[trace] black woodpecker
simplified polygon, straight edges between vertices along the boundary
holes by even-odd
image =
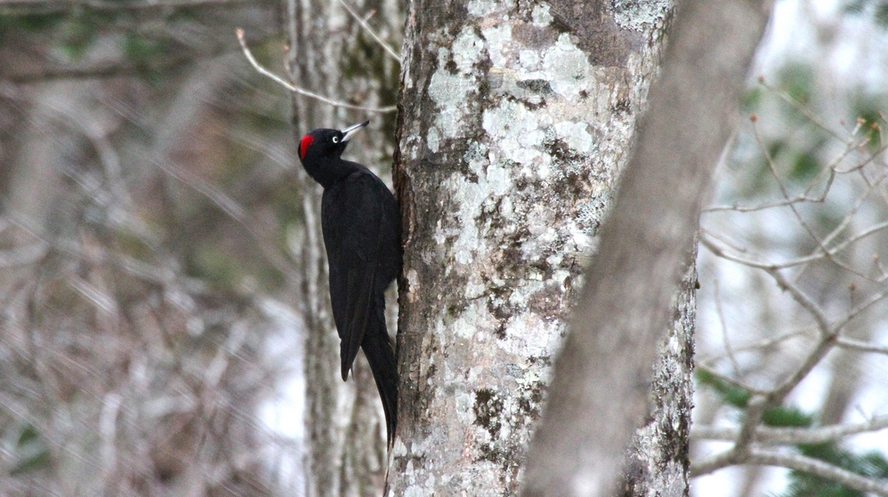
[[[340,159],[349,139],[370,122],[366,121],[343,129],[315,129],[301,139],[299,146],[299,156],[306,172],[323,187],[321,214],[323,236],[329,264],[329,285],[334,320],[340,338],[341,370],[342,380],[346,381],[359,349],[363,349],[372,371],[381,398],[386,420],[388,445],[392,443],[396,426],[398,378],[395,354],[386,329],[384,291],[401,271],[402,257],[400,215],[396,199],[383,182],[363,165]]]

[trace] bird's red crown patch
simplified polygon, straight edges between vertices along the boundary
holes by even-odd
[[[302,139],[300,143],[299,154],[300,158],[304,158],[308,148],[313,142],[313,137],[309,135],[305,135]]]

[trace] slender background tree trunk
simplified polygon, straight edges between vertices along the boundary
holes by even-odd
[[[343,384],[340,374],[339,340],[330,311],[327,266],[320,226],[320,188],[297,163],[294,167],[300,192],[304,227],[295,239],[294,246],[299,253],[305,298],[302,310],[306,326],[305,375],[307,400],[305,421],[308,435],[307,496],[342,496],[377,495],[381,493],[385,471],[385,424],[375,383],[363,354],[359,354],[349,380]],[[286,0],[285,4],[289,45],[289,64],[292,81],[303,89],[357,106],[375,108],[394,104],[398,65],[339,2],[312,0]],[[372,124],[353,139],[345,155],[379,172],[379,166],[390,163],[395,113],[372,113],[335,107],[315,99],[293,95],[295,142],[314,128],[340,128],[370,118]],[[397,1],[348,2],[359,16],[382,12],[372,23],[382,36],[390,39],[400,28]]]
[[[671,398],[677,391],[659,384],[675,374],[671,370],[690,371],[680,362],[656,371],[651,381],[651,370],[664,329],[670,321],[670,300],[694,244],[700,207],[716,164],[736,124],[745,75],[767,20],[767,12],[760,2],[737,0],[687,0],[680,5],[676,25],[664,63],[663,73],[651,91],[651,106],[640,129],[638,146],[624,176],[614,211],[602,232],[602,240],[570,334],[556,364],[550,400],[535,439],[528,466],[526,496],[563,496],[612,495],[616,476],[625,458],[619,449],[628,445],[633,431],[641,422],[654,432],[648,444],[642,444],[642,454],[665,448],[663,465],[643,465],[633,456],[628,467],[630,485],[622,490],[631,495],[686,495],[689,399]],[[654,477],[671,471],[683,475],[684,481],[645,483],[644,469]],[[669,333],[666,350],[682,348],[681,334]],[[684,404],[688,411],[677,416],[673,409]]]
[[[563,336],[588,257],[597,244],[598,228],[613,199],[617,177],[627,161],[638,116],[657,66],[670,10],[669,2],[649,1],[615,7],[609,2],[432,2],[420,0],[409,3],[402,61],[402,111],[395,168],[404,217],[406,248],[401,294],[399,347],[402,388],[399,432],[393,449],[391,495],[507,495],[517,493],[532,426],[540,417],[553,356]]]

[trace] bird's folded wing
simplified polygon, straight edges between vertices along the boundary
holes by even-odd
[[[345,380],[361,345],[369,320],[373,318],[373,294],[376,283],[383,210],[383,206],[375,190],[377,186],[373,178],[367,174],[354,173],[343,182],[325,206],[329,211],[330,216],[326,216],[331,222],[324,229],[330,267],[330,285],[333,313],[341,341],[341,375]]]

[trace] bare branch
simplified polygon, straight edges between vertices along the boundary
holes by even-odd
[[[745,411],[743,423],[736,433],[735,443],[732,448],[702,461],[696,464],[692,464],[690,476],[693,477],[709,473],[728,466],[742,463],[748,456],[757,428],[761,422],[761,418],[769,406],[769,401],[765,396],[757,394],[752,396]]]
[[[730,361],[736,376],[741,377],[741,369],[732,349],[722,306],[718,279],[714,283],[714,298],[716,307],[716,311],[719,319],[722,337],[726,354]]]
[[[748,385],[743,382],[722,374],[708,365],[706,364],[699,364],[695,367],[719,379],[736,387],[747,391],[753,394],[763,395],[767,392]]]
[[[105,63],[98,65],[86,67],[48,67],[37,71],[3,75],[3,79],[19,84],[42,83],[47,81],[64,79],[75,80],[82,80],[142,75],[147,73],[172,71],[183,67],[199,58],[199,54],[186,54],[173,56],[159,61],[146,64],[136,65],[128,62],[114,63]],[[124,2],[120,5],[129,5]]]
[[[849,436],[864,433],[879,431],[888,427],[888,416],[879,416],[867,421],[856,423],[840,424],[811,428],[777,428],[765,426],[759,426],[755,431],[753,438],[755,443],[772,444],[817,444],[836,441]],[[739,430],[734,427],[718,427],[702,425],[693,425],[691,433],[692,438],[699,440],[735,440],[739,434]]]
[[[789,281],[777,269],[768,271],[780,287],[788,291],[795,301],[808,311],[814,318],[821,333],[822,338],[795,372],[767,394],[754,394],[745,409],[743,423],[737,432],[734,446],[729,450],[701,462],[691,474],[704,474],[734,464],[742,464],[746,461],[763,415],[767,410],[780,404],[785,398],[811,371],[835,345],[838,334],[830,325],[822,310],[793,283]]]
[[[884,345],[879,345],[852,339],[843,337],[839,337],[837,340],[837,346],[861,352],[866,352],[884,354],[888,355],[888,346]]]
[[[68,0],[61,2],[48,2],[44,0],[4,0],[0,10],[0,15],[11,16],[46,14],[72,11],[78,9],[86,9],[96,11],[146,11],[153,10],[162,11],[172,9],[188,9],[204,7],[221,8],[232,7],[232,8],[252,6],[265,3],[271,6],[275,3],[271,0],[147,0],[127,2],[123,2],[112,0]]]
[[[841,134],[835,131],[824,123],[818,116],[811,111],[811,109],[791,96],[785,91],[780,90],[767,84],[764,78],[760,76],[759,83],[763,86],[773,92],[805,116],[812,123],[837,139],[842,140]]]
[[[690,468],[689,477],[692,478],[712,473],[720,469],[737,464],[739,464],[739,459],[733,450],[728,450],[703,459],[700,461],[692,461]]]
[[[810,473],[865,492],[888,496],[888,483],[847,470],[823,461],[794,454],[787,445],[829,443],[852,435],[888,429],[888,416],[883,415],[861,422],[805,428],[778,428],[763,426],[762,415],[769,410],[782,405],[789,394],[822,363],[829,352],[837,347],[862,352],[888,354],[888,347],[842,336],[849,323],[888,298],[888,289],[867,287],[868,293],[863,299],[851,297],[853,307],[835,317],[798,282],[814,264],[828,262],[846,272],[875,283],[883,283],[888,277],[879,263],[878,253],[873,258],[875,270],[857,257],[853,249],[862,248],[861,240],[888,229],[888,222],[869,222],[859,229],[857,222],[872,204],[888,200],[884,186],[888,172],[883,166],[885,149],[879,140],[877,152],[860,149],[872,141],[861,130],[866,122],[859,120],[849,135],[846,126],[836,132],[810,110],[785,92],[777,92],[781,98],[797,109],[812,123],[843,143],[841,152],[820,169],[813,180],[799,184],[787,177],[770,151],[753,117],[753,134],[779,191],[777,198],[753,205],[713,206],[705,211],[751,212],[784,207],[792,211],[790,221],[798,224],[815,244],[814,249],[800,257],[779,261],[783,256],[757,249],[751,242],[737,242],[732,236],[701,228],[699,241],[717,257],[766,272],[785,293],[810,316],[818,335],[811,335],[811,328],[783,333],[743,348],[731,346],[711,360],[734,361],[736,351],[763,347],[808,333],[804,351],[797,365],[765,392],[754,392],[743,413],[741,426],[693,426],[692,437],[697,440],[733,441],[733,447],[692,464],[692,477],[733,465],[773,465]],[[822,204],[841,195],[843,216],[836,224],[814,221],[811,214],[823,211],[826,207],[811,204]],[[715,311],[722,322],[723,313],[716,288]],[[762,444],[774,446],[763,451]],[[741,386],[736,380],[724,379]]]
[[[857,199],[854,204],[851,210],[844,218],[823,240],[823,245],[828,245],[842,233],[851,224],[852,220],[859,210],[863,205],[865,201],[888,176],[888,169],[873,181],[867,181],[867,187]],[[815,250],[811,255],[815,256],[824,251],[822,245],[819,252]],[[867,230],[865,230],[861,237],[866,236]],[[860,275],[857,271],[851,271],[856,274]]]
[[[707,207],[701,211],[705,214],[715,212],[728,211],[745,213],[750,212],[754,212],[788,206],[792,204],[808,202],[815,203],[820,203],[824,201],[825,197],[828,193],[826,189],[821,195],[814,197],[803,194],[797,196],[789,199],[784,199],[766,203],[746,206],[737,204],[729,205],[718,205]]]
[[[776,387],[768,396],[768,407],[772,407],[780,404],[783,400],[813,369],[826,355],[835,345],[836,335],[832,334],[824,337],[810,353],[804,362],[797,369],[795,373],[790,376],[781,384]]]
[[[863,169],[866,166],[873,162],[884,153],[888,149],[888,145],[881,145],[876,151],[872,153],[867,156],[866,160],[862,161],[849,169],[843,170],[836,169],[836,174],[844,174],[859,171]],[[868,140],[861,140],[860,145],[864,145]]]
[[[860,491],[873,493],[884,496],[888,496],[888,484],[852,472],[820,460],[800,455],[752,449],[742,457],[736,457],[729,451],[700,462],[691,466],[691,476],[698,476],[710,473],[733,464],[744,464],[776,466],[806,472],[841,484]]]
[[[797,207],[794,203],[789,203],[788,206],[795,216],[797,221],[808,234],[811,239],[816,243],[821,253],[833,263],[851,272],[856,272],[849,266],[835,259],[828,249],[825,245],[826,242],[820,239],[812,228],[799,211]],[[759,131],[759,128],[754,121],[753,126],[754,135],[758,144],[763,152],[770,170],[776,181],[785,200],[790,198],[788,190],[783,179],[779,173],[770,152],[764,142]]]
[[[816,254],[776,263],[760,262],[756,260],[733,253],[718,244],[713,232],[701,227],[700,232],[700,242],[715,255],[720,257],[749,267],[768,270],[783,269],[801,265],[824,258],[824,254]],[[888,220],[871,226],[867,229],[850,237],[828,251],[830,255],[837,254],[861,239],[888,228]],[[871,281],[882,282],[883,278],[876,279],[865,276],[861,276]]]
[[[866,301],[859,304],[849,311],[849,312],[844,318],[833,325],[836,334],[838,334],[841,330],[845,326],[858,315],[882,300],[888,297],[888,289],[886,289],[872,296]]]
[[[813,317],[818,328],[823,335],[829,335],[833,333],[832,329],[826,316],[822,308],[818,305],[794,283],[788,280],[779,270],[773,269],[765,270],[775,281],[780,289],[789,292],[790,296]]]
[[[274,245],[268,242],[267,237],[257,229],[258,225],[249,212],[233,199],[217,188],[202,179],[172,163],[167,162],[155,161],[156,166],[174,178],[205,196],[225,213],[243,227],[252,238],[258,243],[258,247],[267,260],[285,276],[292,276],[292,267],[286,259]]]
[[[794,204],[803,203],[822,203],[831,190],[834,178],[838,174],[845,174],[858,171],[870,163],[886,149],[884,147],[869,156],[863,161],[851,168],[843,170],[837,169],[841,162],[862,145],[865,140],[851,138],[845,142],[846,146],[842,153],[837,156],[813,179],[803,193],[795,197],[755,205],[743,206],[738,204],[709,206],[701,211],[707,213],[722,211],[745,212],[753,212],[775,208],[784,207]],[[826,184],[819,195],[812,196],[811,192],[823,179],[826,175]],[[876,182],[881,181],[885,177],[884,173]]]
[[[859,146],[859,142],[853,139],[846,140],[846,147],[842,154],[833,159],[816,177],[811,180],[809,185],[803,193],[793,198],[786,198],[777,201],[750,206],[741,206],[736,204],[731,206],[714,206],[703,209],[704,213],[720,211],[752,212],[791,205],[791,204],[808,202],[815,203],[822,203],[830,191],[836,174],[838,165]],[[816,196],[811,196],[810,193],[822,180],[826,175],[826,184],[820,194]]]
[[[880,480],[863,476],[820,460],[796,454],[790,454],[778,452],[759,450],[752,450],[743,462],[747,464],[777,466],[808,473],[836,482],[844,486],[863,492],[874,493],[881,496],[888,496],[888,484]]]
[[[399,54],[397,53],[385,42],[381,38],[369,25],[366,20],[361,17],[343,0],[338,0],[349,13],[370,35],[386,52],[391,57],[400,64],[401,59]]]
[[[246,44],[243,29],[239,28],[236,31],[237,37],[243,52],[253,67],[261,74],[271,79],[277,83],[291,91],[304,96],[315,99],[333,106],[368,112],[373,112],[382,113],[393,112],[397,110],[397,106],[391,106],[378,108],[370,107],[364,107],[330,99],[321,95],[305,90],[286,81],[263,67],[258,63]]]
[[[803,328],[805,329],[795,330],[780,334],[776,336],[743,346],[737,346],[733,347],[733,353],[743,352],[770,347],[790,339],[806,335],[814,332],[814,328]],[[709,357],[698,359],[699,363],[705,365],[710,364],[725,357],[725,354],[710,356]]]
[[[115,299],[99,288],[77,275],[71,274],[67,280],[69,284],[77,293],[83,297],[99,311],[112,316],[117,315],[118,311],[118,307]]]

